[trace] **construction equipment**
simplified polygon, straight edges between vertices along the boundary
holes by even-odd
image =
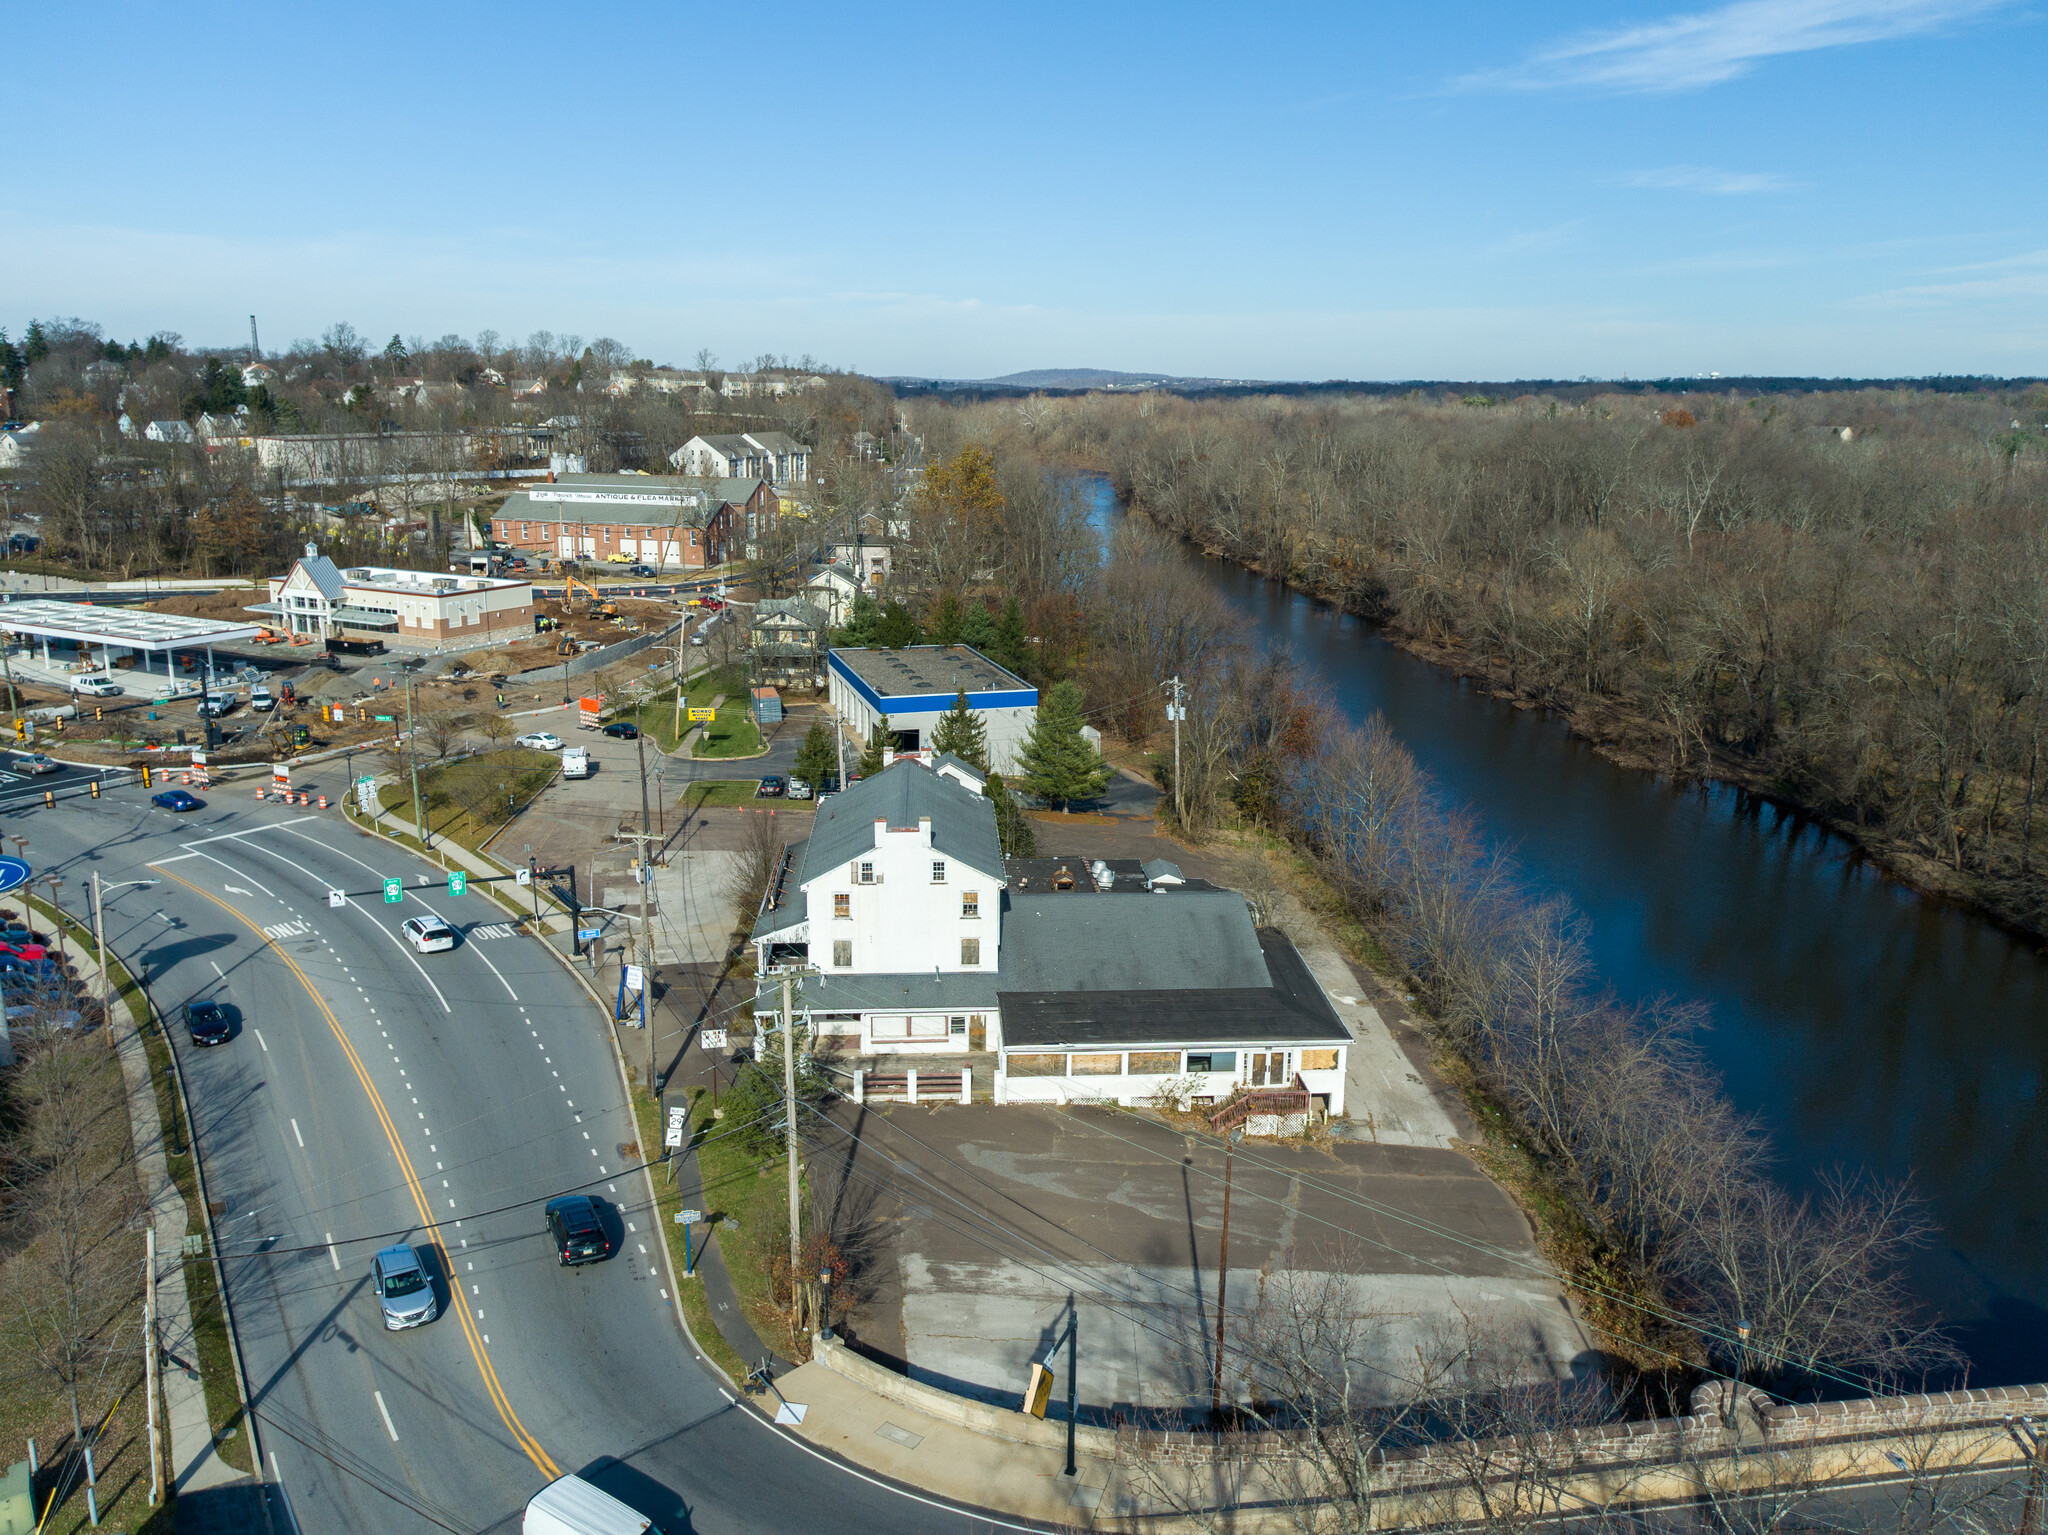
[[[562,656],[574,656],[577,652],[576,642],[569,633],[563,632],[555,648],[555,654]]]
[[[571,575],[565,574],[565,588],[563,601],[565,614],[573,611],[573,595],[578,588],[588,594],[589,601],[588,614],[597,617],[616,617],[618,613],[616,604],[605,600],[595,588]]]

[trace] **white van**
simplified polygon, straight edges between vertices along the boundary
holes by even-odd
[[[110,674],[103,672],[76,676],[70,680],[70,690],[74,695],[102,698],[111,698],[123,696],[123,690]]]
[[[570,747],[563,750],[560,760],[563,778],[583,779],[591,776],[591,764],[587,749],[580,747]]]
[[[663,1535],[652,1522],[594,1485],[569,1474],[543,1488],[527,1504],[522,1523],[522,1535]]]
[[[250,701],[252,709],[259,712],[268,712],[276,707],[276,698],[264,684],[258,683],[251,688]]]

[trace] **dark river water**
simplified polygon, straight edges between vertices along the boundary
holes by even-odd
[[[1971,1383],[1989,1385],[2048,1381],[2048,1137],[2042,1126],[2042,1085],[2048,1070],[2048,960],[2039,946],[1892,884],[1827,831],[1725,787],[1681,786],[1606,762],[1545,713],[1517,709],[1392,646],[1371,626],[1189,547],[1184,557],[1247,618],[1254,640],[1289,651],[1354,721],[1379,711],[1447,796],[1477,812],[1492,836],[1512,849],[1530,887],[1566,896],[1588,921],[1601,979],[1627,1000],[1665,996],[1707,1004],[1713,1024],[1702,1042],[1734,1102],[1769,1129],[1785,1182],[1797,1185],[1836,1165],[1914,1182],[1942,1230],[1915,1266],[1921,1286],[1972,1359]],[[1097,482],[1099,522],[1117,515],[1107,483]]]

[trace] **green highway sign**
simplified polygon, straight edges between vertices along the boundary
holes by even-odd
[[[450,896],[460,896],[465,893],[466,885],[466,872],[458,870],[450,872],[447,879],[447,888]]]
[[[380,715],[374,716],[374,721],[382,723],[391,723],[395,722],[395,717],[390,715]]]
[[[385,904],[396,904],[402,900],[402,881],[397,878],[386,878],[383,882],[383,896]]]

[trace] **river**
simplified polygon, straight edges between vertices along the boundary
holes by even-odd
[[[1707,1004],[1712,1022],[1701,1042],[1733,1101],[1769,1130],[1784,1180],[1796,1186],[1835,1166],[1913,1181],[1942,1231],[1915,1264],[1917,1280],[1970,1357],[1972,1385],[2048,1381],[2048,1197],[2041,1174],[2048,1152],[2040,1099],[2048,1062],[2048,959],[2039,946],[1891,882],[1826,829],[1724,786],[1683,785],[1609,763],[1543,711],[1519,709],[1388,643],[1373,626],[1185,545],[1184,557],[1244,615],[1253,641],[1287,650],[1354,722],[1379,711],[1446,795],[1476,812],[1492,837],[1511,848],[1530,887],[1566,896],[1587,920],[1600,978],[1626,1000],[1665,996]],[[1119,514],[1107,481],[1096,481],[1096,523],[1105,527]]]

